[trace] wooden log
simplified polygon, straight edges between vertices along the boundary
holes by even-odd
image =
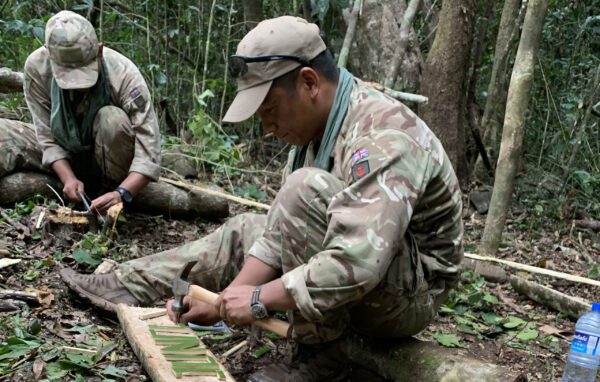
[[[574,220],[573,223],[574,223],[576,227],[593,229],[591,230],[595,231],[600,231],[600,221],[592,220]]]
[[[131,307],[119,304],[117,312],[121,325],[134,351],[152,380],[156,382],[213,382],[221,380],[228,382],[234,382],[233,378],[225,368],[217,360],[213,353],[208,350],[189,328],[176,326],[167,316],[163,315],[141,321],[140,317],[147,317],[157,310],[153,308],[147,308]],[[191,347],[185,348],[188,341]],[[174,348],[170,351],[163,351],[169,348]],[[168,343],[175,343],[175,345],[165,345]],[[160,346],[158,342],[164,342]]]
[[[29,292],[12,290],[4,290],[0,289],[0,299],[13,300],[18,300],[33,304],[38,305],[39,303],[37,294],[33,292]]]
[[[2,67],[4,68],[0,68],[0,93],[18,93],[23,92],[23,73],[19,72],[13,72],[11,69]]]
[[[47,185],[48,184],[58,190],[62,190],[62,185],[56,177],[46,174],[35,172],[18,172],[0,178],[0,201],[0,205],[14,206],[14,203],[22,201],[32,197],[37,193],[52,198],[54,194]]]
[[[0,300],[0,312],[9,312],[20,311],[26,304],[26,302],[18,300],[7,299],[5,300]]]
[[[487,382],[510,382],[519,380],[520,375],[506,367],[494,364],[488,361],[480,360],[470,357],[465,349],[454,349],[446,348],[432,342],[426,342],[411,338],[400,340],[375,340],[355,335],[349,337],[345,344],[347,353],[352,361],[388,379],[397,381],[458,382],[468,381]]]
[[[465,258],[461,264],[460,267],[461,272],[467,270],[471,270],[483,277],[486,281],[499,283],[503,283],[508,281],[508,276],[506,272],[501,267],[485,262],[467,258]]]
[[[592,304],[586,301],[580,300],[536,283],[528,281],[520,277],[512,275],[510,279],[511,286],[520,294],[525,296],[536,302],[554,309],[567,315],[572,319],[577,320],[582,315],[590,310]]]
[[[134,198],[131,209],[146,213],[153,213],[162,214],[166,217],[175,218],[194,218],[198,217],[213,218],[222,218],[228,216],[229,212],[228,204],[225,199],[204,193],[198,192],[190,192],[166,183],[160,181],[158,182],[152,182]]]

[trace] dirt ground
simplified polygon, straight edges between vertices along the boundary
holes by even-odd
[[[17,291],[34,290],[41,291],[42,301],[21,307],[16,311],[0,313],[0,381],[29,381],[53,378],[68,381],[104,381],[119,380],[142,381],[149,379],[126,340],[116,318],[93,308],[85,301],[69,291],[58,275],[59,266],[69,266],[81,272],[92,272],[93,266],[86,264],[77,250],[83,249],[93,257],[107,257],[119,262],[172,248],[198,238],[216,229],[221,222],[200,220],[190,221],[167,220],[159,216],[126,213],[117,226],[117,235],[111,240],[101,240],[96,236],[74,233],[69,237],[57,238],[36,234],[30,205],[25,204],[17,208],[1,210],[12,222],[0,218],[0,254],[6,257],[21,259],[20,263],[0,269],[0,287]],[[467,348],[472,357],[506,366],[522,373],[524,381],[560,381],[575,323],[558,312],[540,305],[515,293],[510,286],[478,281],[474,275],[465,275],[449,307],[443,310],[419,338]],[[517,205],[512,211],[499,258],[589,277],[592,265],[590,259],[597,261],[600,254],[598,237],[591,231],[571,228],[569,223],[559,223],[543,216],[533,217],[527,206]],[[232,335],[210,334],[202,338],[215,354],[220,355],[245,339],[248,344],[227,358],[226,365],[234,377],[241,381],[250,373],[266,364],[290,358],[293,343],[246,328],[233,327]],[[598,288],[559,279],[530,274],[506,268],[510,274],[517,274],[572,296],[580,297],[590,302],[600,300]],[[477,252],[477,244],[482,235],[485,218],[469,206],[464,213],[466,252]],[[61,346],[84,347],[95,351],[101,349],[102,356],[94,359],[93,363],[64,352]],[[355,367],[349,381],[384,381],[368,371]],[[483,300],[460,298],[473,293],[473,284],[480,296],[494,296]],[[235,215],[250,210],[232,203],[231,214]],[[495,315],[497,324],[481,320]],[[270,203],[269,196],[260,202]]]

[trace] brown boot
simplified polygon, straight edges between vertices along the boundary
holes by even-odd
[[[117,308],[117,304],[121,303],[132,306],[140,306],[139,302],[119,280],[113,272],[97,275],[86,275],[75,272],[69,268],[64,268],[60,270],[60,274],[67,285],[81,296],[90,300],[93,305],[107,311],[116,312]]]
[[[250,375],[248,379],[249,382],[312,382],[325,381],[330,382],[341,381],[348,376],[350,363],[343,350],[343,340],[337,340],[327,344],[315,345],[300,345],[298,353],[293,362],[289,365],[281,363],[270,365]]]

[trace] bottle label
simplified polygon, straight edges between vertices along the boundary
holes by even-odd
[[[571,350],[576,352],[594,356],[597,354],[599,343],[599,337],[576,331],[571,344]]]

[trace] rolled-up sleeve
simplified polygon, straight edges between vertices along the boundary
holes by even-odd
[[[333,197],[328,207],[328,225],[322,251],[311,257],[308,262],[284,274],[281,278],[286,289],[293,297],[303,317],[312,321],[320,320],[324,312],[360,299],[377,285],[384,277],[392,260],[398,253],[418,200],[427,181],[431,155],[408,136],[397,131],[380,138],[366,137],[359,139],[349,147],[344,162],[346,188]],[[352,153],[365,148],[371,154],[365,159],[353,162]],[[365,172],[356,170],[359,164]]]

